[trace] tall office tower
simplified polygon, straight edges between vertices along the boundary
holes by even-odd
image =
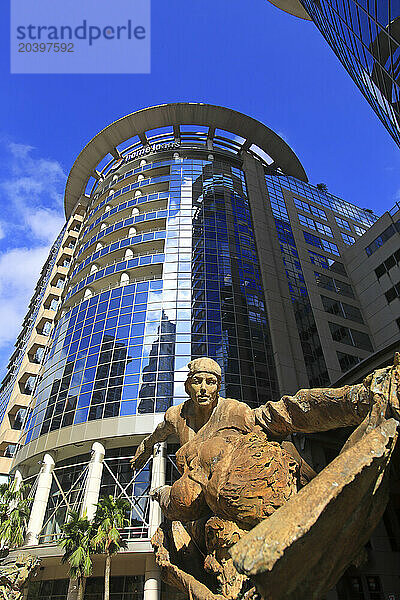
[[[400,144],[400,5],[398,0],[361,1],[357,0],[345,0],[338,2],[334,0],[269,0],[272,4],[298,17],[306,19],[311,18],[379,117],[397,144]]]
[[[222,394],[248,403],[253,407],[302,387],[327,385],[386,345],[387,338],[378,337],[364,313],[345,257],[353,245],[362,244],[365,235],[381,224],[375,215],[310,184],[299,160],[283,140],[260,122],[229,109],[202,104],[183,103],[158,106],[133,113],[108,126],[90,141],[79,155],[68,177],[65,195],[67,225],[49,258],[48,269],[66,269],[60,287],[53,287],[58,275],[45,275],[35,300],[36,322],[49,307],[47,294],[57,289],[61,295],[50,320],[54,323],[44,354],[31,377],[32,400],[15,452],[12,472],[32,485],[33,506],[27,530],[26,549],[42,556],[42,569],[28,598],[65,599],[69,585],[57,540],[68,510],[75,509],[93,515],[99,495],[112,494],[127,498],[131,506],[130,524],[124,531],[129,549],[112,560],[113,591],[122,599],[156,599],[161,585],[148,538],[161,521],[157,505],[149,501],[149,489],[175,477],[173,462],[174,440],[159,451],[135,477],[128,464],[136,446],[162,420],[166,408],[184,401],[187,364],[193,358],[207,355],[218,361],[223,370]],[[103,565],[98,556],[87,589],[86,599],[97,599]],[[71,235],[76,242],[70,266],[61,266]],[[391,304],[385,322],[395,321],[396,299]],[[32,356],[30,344],[20,347],[25,359]],[[13,398],[9,399],[5,415],[14,415]],[[163,588],[162,598],[174,598],[174,593]]]

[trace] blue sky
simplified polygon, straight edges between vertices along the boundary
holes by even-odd
[[[2,374],[49,246],[63,222],[62,195],[67,174],[83,145],[109,123],[126,114],[150,105],[178,101],[195,101],[224,105],[246,113],[262,121],[284,138],[298,155],[307,172],[311,183],[325,182],[332,193],[380,214],[391,208],[400,195],[400,155],[394,143],[313,24],[299,20],[280,11],[265,0],[252,0],[246,3],[235,0],[152,0],[152,71],[150,75],[9,75],[9,16],[3,12],[0,60],[1,83],[0,92],[0,287],[0,370]]]

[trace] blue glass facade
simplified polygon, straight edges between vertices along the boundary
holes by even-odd
[[[244,174],[239,167],[229,161],[181,158],[163,162],[170,172],[161,180],[168,183],[168,193],[130,198],[133,188],[131,184],[113,193],[112,208],[91,223],[109,185],[95,194],[88,225],[78,243],[75,263],[64,302],[65,313],[56,324],[41,380],[37,388],[35,405],[26,426],[26,443],[46,433],[66,426],[104,418],[165,411],[173,403],[181,403],[186,397],[184,386],[188,362],[195,357],[205,355],[215,358],[223,367],[224,377],[222,393],[245,401],[255,406],[277,396],[278,390],[257,253]],[[133,248],[139,253],[142,244],[155,240],[163,245],[163,251],[123,260],[115,258],[122,248]],[[154,200],[166,202],[166,209],[149,211],[145,204]],[[119,213],[116,222],[99,231],[100,224],[112,214]],[[114,282],[116,273],[127,273],[130,281],[125,286]],[[92,283],[98,286],[90,298],[76,300]],[[101,268],[87,276],[87,268],[98,259],[103,260]],[[155,266],[161,270],[147,276],[142,266]],[[137,203],[143,207],[140,215],[128,216]],[[91,247],[101,239],[104,247],[91,253]],[[132,235],[128,230],[139,223],[141,230]],[[89,230],[96,234],[87,241]]]
[[[272,3],[295,14],[301,5],[317,27],[389,132],[398,145],[400,144],[400,81],[399,72],[400,42],[400,4],[398,0],[302,0],[282,3],[278,0],[272,0]]]

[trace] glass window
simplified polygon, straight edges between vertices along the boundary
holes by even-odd
[[[398,297],[398,293],[395,286],[394,286],[391,288],[386,292],[385,291],[385,296],[387,300],[388,303],[390,303]]]
[[[326,214],[324,210],[321,208],[316,207],[300,199],[294,197],[293,199],[296,206],[298,208],[304,211],[304,212],[308,212],[316,216],[325,220],[327,220]]]
[[[384,261],[384,265],[385,265],[387,271],[388,271],[397,264],[393,255],[391,255]]]
[[[322,249],[335,255],[340,256],[340,254],[337,245],[327,240],[322,239],[307,232],[303,231],[304,238],[307,243],[313,246],[318,247]]]
[[[315,265],[322,268],[347,276],[345,268],[343,264],[337,261],[311,251],[309,251],[310,262]]]
[[[347,283],[317,272],[314,272],[315,280],[318,286],[348,297],[354,297],[353,291],[350,285]]]
[[[354,229],[357,234],[357,235],[361,236],[362,235],[366,232],[366,229],[358,225],[353,224]]]
[[[27,394],[31,394],[33,390],[35,385],[36,377],[34,376],[29,376],[25,382],[23,389],[23,393]]]
[[[45,349],[43,348],[45,347],[38,347],[35,352],[32,358],[32,362],[37,363],[35,364],[40,364],[43,358]]]
[[[49,309],[56,311],[58,307],[58,299],[57,301],[54,297],[50,302]]]
[[[308,227],[318,232],[329,236],[330,237],[334,237],[331,229],[328,225],[321,223],[303,215],[299,214],[298,213],[298,217],[301,225]]]
[[[335,218],[338,225],[340,227],[343,229],[346,229],[347,231],[351,231],[351,227],[349,223],[349,222],[342,218],[335,215]]]
[[[350,577],[350,581],[349,581],[351,593],[354,594],[354,600],[364,600],[365,597],[363,591],[361,579],[360,577]]]
[[[356,307],[331,298],[325,296],[321,296],[321,297],[325,311],[339,316],[344,318],[358,322],[362,324],[364,323],[360,310]]]
[[[50,334],[52,326],[51,322],[47,321],[46,321],[43,326],[41,333],[46,336]]]
[[[357,307],[350,305],[346,303],[341,303],[345,317],[345,318],[358,322],[362,324],[364,323],[361,312]]]
[[[378,266],[375,270],[375,273],[378,279],[383,276],[386,272],[386,268],[384,264],[382,262],[382,264]]]
[[[316,216],[325,220],[327,220],[326,214],[324,210],[320,208],[318,208],[312,205],[310,205],[310,209],[312,214],[315,216]]]
[[[342,317],[344,316],[343,313],[342,307],[340,301],[329,298],[325,296],[321,296],[321,297],[325,311]]]
[[[370,245],[365,248],[366,254],[369,256],[373,254],[377,250],[389,239],[397,232],[399,232],[400,228],[400,221],[392,224],[382,232],[382,234],[377,237]]]
[[[342,372],[346,372],[361,361],[360,357],[354,355],[350,355],[346,353],[341,352],[337,352],[337,355],[338,359]]]
[[[379,576],[370,576],[366,576],[368,591],[371,592],[379,592],[381,589],[380,579]]]
[[[337,245],[333,243],[326,240],[321,239],[322,244],[322,248],[326,251],[338,256],[340,256],[340,254]]]
[[[355,238],[352,236],[342,232],[341,234],[344,242],[349,245],[353,244],[355,242]]]
[[[370,352],[374,351],[369,337],[366,333],[362,332],[339,325],[335,323],[329,323],[330,328],[333,340],[345,344],[350,345]]]
[[[335,279],[334,281],[336,292],[337,293],[345,296],[354,298],[354,294],[352,289],[350,285],[349,284],[339,280]]]
[[[340,325],[332,323],[329,323],[330,328],[333,340],[344,344],[353,345],[353,342],[350,333],[349,329]]]
[[[4,451],[4,456],[10,458],[11,458],[14,456],[16,449],[16,445],[14,444],[9,444]]]

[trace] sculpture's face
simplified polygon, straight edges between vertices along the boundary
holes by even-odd
[[[187,390],[194,402],[199,406],[206,406],[214,403],[217,401],[219,388],[219,383],[217,377],[209,373],[197,373],[189,378],[187,384]]]

